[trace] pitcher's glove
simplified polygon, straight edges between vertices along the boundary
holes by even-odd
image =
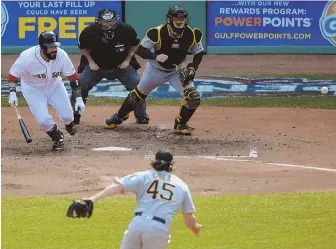
[[[66,215],[67,217],[76,218],[89,218],[92,216],[93,208],[93,202],[90,200],[76,200],[78,201],[73,201],[73,202],[69,207]]]
[[[176,65],[176,70],[180,77],[181,83],[183,87],[185,87],[191,83],[194,79],[195,77],[196,71],[192,64],[193,63],[189,63],[187,67],[186,68],[184,64],[178,65],[180,66]]]

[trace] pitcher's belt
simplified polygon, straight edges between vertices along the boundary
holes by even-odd
[[[163,219],[155,216],[154,215],[152,219],[159,222],[163,224],[164,224],[167,222]],[[141,212],[135,212],[135,216],[142,216],[143,213]]]

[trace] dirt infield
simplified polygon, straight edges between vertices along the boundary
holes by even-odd
[[[193,193],[199,195],[267,193],[319,191],[336,190],[336,159],[334,155],[336,148],[336,110],[302,110],[298,109],[236,108],[202,107],[197,111],[191,122],[196,131],[192,137],[181,137],[172,134],[173,121],[178,111],[178,107],[160,107],[148,106],[148,112],[151,118],[150,125],[141,126],[136,124],[133,117],[115,130],[104,130],[104,120],[117,110],[117,107],[88,107],[82,123],[78,128],[78,133],[75,137],[66,136],[66,150],[61,153],[51,153],[51,140],[39,128],[28,108],[19,108],[33,138],[33,142],[29,145],[25,143],[14,113],[10,108],[2,108],[2,195],[87,195],[108,185],[114,176],[121,176],[137,170],[148,169],[150,160],[146,155],[153,155],[157,149],[170,149],[175,154],[175,173],[188,183]],[[323,55],[319,56],[303,55],[231,55],[227,56],[206,56],[200,71],[215,74],[230,72],[318,72],[333,73],[336,62],[336,56]],[[120,146],[133,149],[127,152],[93,152],[93,147]],[[17,56],[2,56],[2,73],[6,74]],[[79,60],[79,55],[70,55],[76,67]],[[55,111],[50,109],[57,123],[63,128],[56,116]],[[251,150],[257,151],[250,155],[258,157],[249,157]]]
[[[115,130],[105,130],[103,124],[105,118],[115,111],[116,107],[107,108],[89,107],[75,137],[66,136],[66,150],[61,153],[51,153],[51,141],[38,127],[28,108],[20,108],[34,141],[30,144],[25,143],[13,111],[8,108],[2,108],[2,195],[87,195],[91,192],[101,189],[111,182],[114,176],[121,176],[137,170],[147,169],[150,161],[146,156],[151,155],[159,148],[172,150],[175,156],[176,173],[189,184],[193,193],[198,195],[211,194],[238,194],[315,191],[336,190],[336,161],[333,154],[336,150],[334,125],[336,121],[336,112],[331,110],[263,109],[218,108],[214,107],[201,107],[197,112],[191,124],[197,129],[192,137],[182,137],[171,134],[172,122],[177,112],[177,108],[169,107],[156,107],[150,106],[147,111],[152,118],[150,125],[141,126],[136,124],[133,117]],[[131,152],[93,152],[94,147],[119,146],[131,148]],[[335,171],[323,171],[319,169],[288,167],[266,164],[270,162],[303,165],[309,165],[313,167],[333,169]],[[251,149],[257,150],[258,158],[248,158]],[[203,156],[218,156],[209,159]],[[51,113],[55,116],[53,109]]]

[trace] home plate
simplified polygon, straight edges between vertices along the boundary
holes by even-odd
[[[133,150],[131,148],[119,147],[109,146],[111,147],[108,147],[94,148],[91,150],[96,151],[129,151]]]

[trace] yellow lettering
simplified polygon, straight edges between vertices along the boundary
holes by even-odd
[[[27,31],[35,31],[35,29],[36,17],[19,17],[19,39],[23,39],[27,37],[25,35]],[[34,23],[34,25],[28,25],[28,23]]]
[[[50,17],[39,17],[38,20],[38,35],[42,33],[42,32],[47,30],[50,31],[54,31],[56,29],[57,25],[57,23],[55,19]],[[46,25],[47,24],[49,25]]]
[[[76,23],[76,18],[74,17],[60,17],[59,20],[59,38],[76,38],[76,33],[69,33],[65,32],[67,31],[75,30],[75,25],[72,24],[70,25],[66,23]]]
[[[87,26],[95,21],[95,18],[93,17],[79,17],[78,20],[78,38],[84,28],[87,27]]]

